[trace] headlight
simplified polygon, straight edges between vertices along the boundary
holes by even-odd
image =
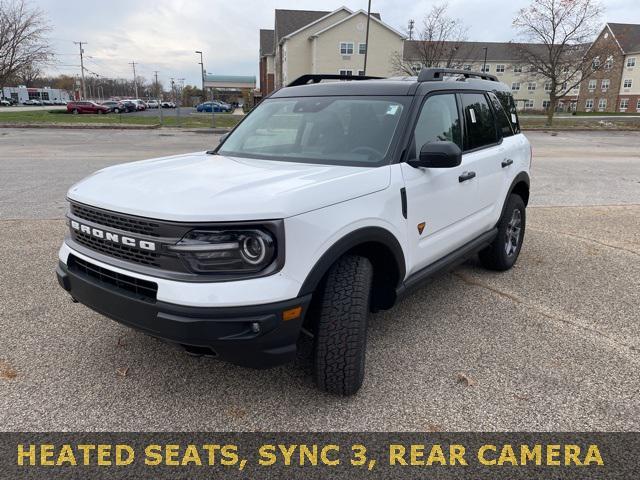
[[[276,255],[276,241],[270,233],[259,229],[243,229],[241,230],[195,230],[190,232],[179,242],[169,248],[183,258],[194,272],[201,273],[255,273],[264,269],[273,263]]]

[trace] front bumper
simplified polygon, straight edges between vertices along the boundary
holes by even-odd
[[[144,299],[78,271],[70,270],[65,263],[60,262],[56,272],[59,284],[76,300],[101,314],[126,325],[167,341],[185,346],[188,350],[209,352],[219,358],[241,366],[257,368],[267,368],[293,360],[296,355],[296,345],[303,319],[311,299],[310,295],[286,301],[268,304],[236,307],[194,307]],[[300,316],[291,320],[283,320],[282,312],[299,306],[303,308]]]

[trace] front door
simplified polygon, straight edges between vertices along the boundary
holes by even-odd
[[[428,265],[471,240],[478,235],[473,225],[474,215],[481,207],[477,202],[478,179],[468,174],[473,171],[473,159],[464,154],[461,165],[451,168],[415,168],[406,163],[401,164],[407,196],[407,209],[409,253],[411,257],[408,275]],[[457,97],[454,93],[438,93],[430,96],[425,100],[415,126],[409,149],[409,159],[415,158],[424,144],[435,141],[451,141],[463,148],[462,128]]]

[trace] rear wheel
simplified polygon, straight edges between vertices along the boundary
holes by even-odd
[[[498,223],[498,235],[489,247],[479,252],[479,258],[483,267],[493,270],[502,271],[510,269],[515,263],[519,255],[522,245],[525,233],[526,215],[526,208],[523,200],[519,195],[513,194],[508,197],[507,203],[501,218]]]
[[[374,268],[366,257],[347,255],[338,260],[330,269],[324,286],[320,292],[319,312],[315,330],[314,355],[314,377],[319,388],[333,394],[342,395],[351,395],[356,393],[361,386],[364,378],[367,324],[370,304],[370,295]]]

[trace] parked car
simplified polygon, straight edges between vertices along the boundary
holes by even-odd
[[[61,106],[63,106],[67,104],[67,102],[63,100],[59,99],[55,100],[54,101],[54,105]]]
[[[133,101],[129,100],[123,100],[119,102],[125,107],[127,113],[128,112],[134,112],[138,110],[136,105]]]
[[[11,106],[12,104],[8,100],[2,99],[0,101],[0,106]]]
[[[109,113],[110,110],[109,107],[90,101],[76,101],[67,103],[67,111],[73,114],[87,113],[96,114],[104,114]]]
[[[212,111],[215,113],[220,112],[218,113],[226,112],[226,111],[223,107],[223,106],[216,102],[213,102],[209,101],[199,104],[196,108],[197,112],[206,112],[211,113]]]
[[[136,110],[141,111],[142,111],[146,110],[147,106],[147,105],[143,100],[139,99],[131,99],[133,100],[129,100],[136,106]]]
[[[40,100],[36,99],[30,99],[23,102],[23,105],[42,105],[42,103]]]
[[[18,104],[18,102],[16,99],[9,97],[1,97],[1,101],[2,100],[9,103],[9,105],[13,106]]]
[[[49,106],[55,105],[55,103],[51,100],[42,100],[42,105]]]
[[[100,104],[107,107],[108,107],[110,112],[119,113],[125,113],[129,111],[127,107],[122,102],[111,100],[107,101],[105,101]],[[135,106],[133,104],[131,109],[135,110]]]
[[[149,109],[154,109],[159,108],[159,102],[156,100],[148,100],[150,101],[146,102]]]
[[[476,254],[483,268],[504,272],[515,265],[524,242],[532,153],[530,143],[522,133],[511,88],[487,73],[424,67],[418,77],[321,83],[337,75],[306,75],[270,95],[212,150],[108,167],[80,181],[69,190],[69,233],[59,250],[58,282],[75,300],[119,322],[183,346],[189,353],[209,355],[244,366],[266,368],[296,359],[299,339],[313,341],[311,369],[318,387],[336,395],[356,394],[364,379],[369,312],[392,308],[397,301],[430,277]],[[438,318],[423,306],[430,330],[438,331]],[[462,349],[455,353],[462,363],[474,360]],[[456,296],[446,299],[457,309]],[[396,369],[392,363],[377,368]]]
[[[176,104],[174,102],[170,101],[162,101],[161,104],[162,108],[176,108]]]

